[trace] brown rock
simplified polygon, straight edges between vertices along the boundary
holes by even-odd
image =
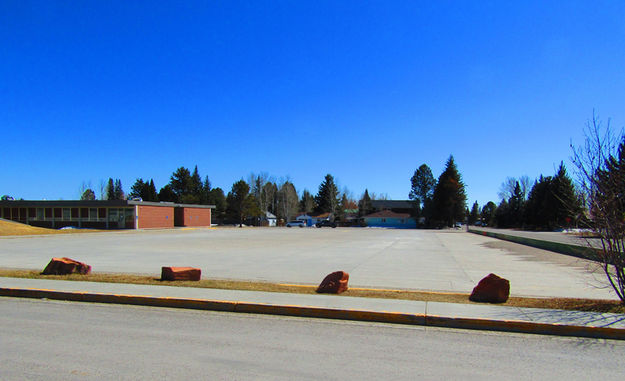
[[[180,280],[195,281],[199,281],[201,277],[201,269],[197,268],[187,267],[162,267],[161,280],[174,281]]]
[[[330,274],[326,276],[318,287],[316,291],[318,293],[331,293],[338,294],[343,292],[347,290],[348,286],[349,274],[343,271],[338,271]]]
[[[476,302],[499,303],[504,303],[508,300],[510,288],[509,281],[496,275],[491,273],[487,277],[483,278],[473,290],[469,298],[469,300]]]
[[[77,274],[88,275],[91,271],[91,266],[81,262],[65,257],[61,258],[53,258],[45,268],[41,274],[44,275],[64,275],[76,273]]]

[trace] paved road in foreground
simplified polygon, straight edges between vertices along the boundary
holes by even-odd
[[[231,228],[184,230],[111,232],[92,234],[0,238],[0,267],[14,268],[43,269],[52,256],[67,256],[92,265],[94,272],[115,272],[160,275],[161,266],[190,266],[202,268],[202,277],[267,281],[287,283],[317,284],[330,272],[341,270],[350,273],[350,286],[445,291],[469,293],[480,279],[492,272],[511,281],[511,295],[555,297],[617,298],[609,288],[598,288],[605,285],[605,276],[587,271],[596,264],[576,258],[461,231],[450,231],[349,228],[256,228],[240,229]]]
[[[2,298],[0,302],[0,337],[2,341],[0,380],[40,379],[55,380],[116,379],[120,380],[155,379],[289,379],[361,379],[365,380],[394,379],[548,379],[554,380],[621,379],[625,373],[622,367],[625,350],[625,342],[469,331],[308,319],[164,309]]]

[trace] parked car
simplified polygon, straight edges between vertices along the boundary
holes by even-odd
[[[327,220],[322,220],[318,222],[317,222],[315,226],[318,228],[324,227],[325,226],[335,228],[337,226],[335,222]]]
[[[305,221],[299,220],[292,220],[294,221],[289,221],[286,225],[286,227],[292,227],[297,226],[301,228],[306,226],[306,225]]]

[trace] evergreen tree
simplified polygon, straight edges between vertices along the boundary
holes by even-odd
[[[583,211],[583,203],[576,193],[572,181],[569,177],[562,162],[555,175],[546,177],[541,176],[531,189],[526,206],[526,216],[525,220],[528,225],[536,229],[545,230],[552,230],[573,225],[582,217]]]
[[[487,226],[491,226],[495,225],[495,216],[497,208],[496,204],[494,202],[490,201],[482,208],[481,215],[482,223],[486,225]]]
[[[146,196],[148,197],[143,198],[145,202],[146,201],[157,202],[159,201],[157,192],[154,184],[153,179],[150,179],[149,185],[147,187],[147,192]]]
[[[172,191],[176,196],[176,202],[182,202],[183,196],[190,194],[190,190],[191,176],[190,171],[184,167],[180,167],[171,175],[169,184]]]
[[[411,190],[409,194],[409,198],[415,201],[415,209],[418,211],[417,216],[425,207],[425,205],[432,197],[437,183],[433,176],[431,169],[426,164],[422,164],[414,173],[411,179]]]
[[[549,222],[553,213],[554,202],[551,191],[552,187],[552,176],[545,177],[541,175],[530,191],[526,205],[526,213],[525,220],[528,226],[535,229],[549,229]]]
[[[239,180],[233,184],[231,190],[228,194],[226,199],[227,207],[226,213],[229,218],[238,223],[240,227],[241,227],[246,216],[245,213],[247,208],[246,201],[248,197],[250,188],[248,184],[243,180]]]
[[[217,187],[209,190],[207,205],[215,205],[215,209],[213,209],[212,217],[214,217],[214,220],[222,223],[226,215],[227,204],[226,199],[224,192],[221,188]]]
[[[124,194],[120,178],[115,180],[114,189],[114,194],[115,200],[121,200],[125,199],[125,194]]]
[[[365,189],[365,191],[361,199],[358,204],[358,213],[359,217],[362,217],[372,213],[373,209],[372,205],[371,198],[368,192],[368,189]]]
[[[197,165],[196,165],[192,174],[189,179],[189,186],[187,190],[188,194],[192,196],[194,203],[200,203],[202,197],[203,189],[203,185],[198,169]]]
[[[149,187],[149,183],[144,182],[143,178],[138,178],[135,182],[131,187],[131,190],[128,196],[131,198],[141,197],[144,201],[148,201],[143,197],[146,195],[147,187]]]
[[[305,189],[302,194],[302,196],[300,202],[300,211],[306,214],[308,214],[312,212],[315,206],[314,196],[307,190]]]
[[[476,223],[480,217],[480,215],[479,206],[477,201],[475,201],[468,215],[468,219],[467,224],[472,225]]]
[[[171,185],[169,184],[168,184],[163,187],[159,190],[158,197],[159,201],[166,202],[178,202],[177,197],[177,196],[172,189]]]
[[[109,178],[106,187],[106,200],[115,200],[115,191],[114,180],[111,178]]]
[[[523,223],[523,216],[524,208],[525,204],[524,195],[521,189],[519,182],[517,181],[511,197],[508,200],[508,211],[509,215],[507,219],[510,227],[520,227]]]
[[[571,179],[568,175],[562,161],[553,179],[552,190],[557,206],[554,218],[556,227],[569,227],[576,223],[581,218],[583,210],[583,205],[575,190],[575,188]]]
[[[208,176],[206,176],[200,190],[200,204],[204,205],[208,205],[211,204],[209,200],[210,200],[211,184],[209,180]]]
[[[456,167],[453,156],[450,156],[447,161],[445,169],[439,178],[433,194],[433,216],[434,224],[438,226],[452,226],[458,221],[462,221],[466,207],[466,196],[461,176]]]
[[[320,185],[318,193],[315,198],[316,205],[315,212],[319,213],[336,213],[339,204],[338,195],[338,189],[334,182],[333,175],[327,174],[324,180]]]
[[[142,178],[138,178],[131,188],[131,192],[128,194],[129,198],[140,198],[144,201],[158,202],[158,196],[155,189],[153,180],[145,181]]]
[[[96,198],[95,192],[91,189],[89,188],[85,190],[81,196],[81,200],[95,200]]]
[[[499,228],[506,228],[510,227],[510,215],[508,202],[504,198],[500,203],[496,209],[495,214],[495,225]]]

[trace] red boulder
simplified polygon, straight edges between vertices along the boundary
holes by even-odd
[[[499,303],[504,303],[508,300],[510,288],[509,281],[496,275],[491,273],[487,277],[483,278],[473,290],[469,298],[469,300],[476,302]]]
[[[81,262],[65,257],[61,258],[53,258],[45,268],[41,274],[44,275],[64,275],[76,273],[77,274],[88,275],[91,271],[91,266]]]
[[[318,293],[331,293],[338,294],[343,292],[347,290],[348,286],[349,274],[343,271],[338,271],[330,274],[326,276],[318,287],[316,291]]]
[[[162,267],[161,280],[174,281],[180,280],[191,281],[199,281],[201,277],[201,269],[197,268],[187,267]]]

